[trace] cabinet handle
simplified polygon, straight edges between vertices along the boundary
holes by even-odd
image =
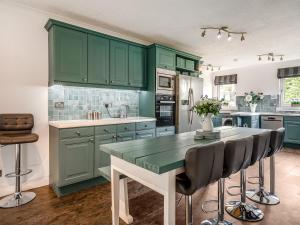
[[[82,134],[78,131],[76,131],[76,134],[79,136]]]
[[[132,85],[131,84],[129,81],[128,85]]]
[[[111,79],[110,83],[114,83],[113,82]]]
[[[116,138],[115,134],[114,136],[113,134],[112,138]]]
[[[94,139],[90,138],[92,139],[89,139],[90,142],[94,142]]]
[[[123,128],[126,130],[128,130],[128,127]]]
[[[147,124],[145,124],[145,127],[147,127]]]
[[[106,129],[103,130],[107,133],[108,133],[110,132]]]

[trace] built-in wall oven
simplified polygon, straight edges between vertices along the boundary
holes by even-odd
[[[157,94],[156,97],[156,120],[157,118],[156,124],[158,127],[165,126],[174,126],[175,124],[175,114],[176,108],[175,103],[176,103],[175,99],[175,95],[169,95]]]
[[[156,93],[158,94],[171,95],[175,95],[175,83],[176,73],[177,72],[164,69],[157,68],[156,71]]]

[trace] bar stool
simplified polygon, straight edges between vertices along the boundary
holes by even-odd
[[[176,176],[176,191],[184,195],[185,195],[186,213],[186,225],[193,225],[192,212],[192,195],[199,189],[219,180],[222,176],[224,156],[224,142],[218,142],[216,143],[192,148],[187,151],[185,157],[185,172]]]
[[[234,196],[240,195],[241,199],[238,201],[230,201],[225,204],[225,209],[229,215],[239,220],[248,221],[252,222],[262,220],[264,215],[262,211],[255,206],[248,203],[246,203],[246,169],[249,167],[251,160],[253,145],[253,137],[246,138],[227,142],[225,148],[225,162],[234,161],[229,165],[224,165],[230,173],[225,173],[224,177],[228,177],[229,175],[234,173],[240,171],[240,186],[233,186],[229,187],[227,191],[229,195]],[[228,191],[233,188],[240,188],[240,193],[237,194],[233,194]]]
[[[21,192],[21,188],[20,177],[28,174],[32,172],[32,170],[21,171],[21,144],[32,143],[38,141],[39,136],[31,132],[34,125],[33,115],[29,114],[0,114],[0,145],[4,146],[9,145],[16,145],[16,153],[15,172],[9,173],[4,176],[9,177],[15,177],[16,179],[15,193],[6,197],[2,198],[0,201],[0,208],[8,208],[15,207],[26,204],[31,201],[35,198],[36,194],[32,192]]]
[[[246,191],[247,198],[255,202],[262,204],[270,205],[274,205],[279,204],[280,200],[279,199],[275,194],[275,153],[276,153],[282,149],[283,145],[285,130],[285,128],[280,128],[278,129],[270,132],[270,142],[268,148],[266,148],[265,153],[262,159],[260,159],[259,164],[259,189],[257,190],[253,189],[249,190]],[[270,192],[266,192],[265,190],[264,183],[264,158],[267,158],[265,157],[270,157]]]

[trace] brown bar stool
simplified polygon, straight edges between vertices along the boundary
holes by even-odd
[[[33,200],[36,196],[36,194],[32,192],[21,192],[21,188],[20,177],[28,174],[32,172],[32,170],[21,171],[21,144],[37,142],[39,137],[37,134],[31,133],[34,125],[33,115],[29,114],[0,114],[0,145],[4,146],[9,145],[16,145],[16,153],[15,172],[9,173],[4,176],[9,177],[16,177],[16,182],[15,193],[11,195],[5,197],[0,200],[0,208],[7,208],[16,207],[27,203]]]

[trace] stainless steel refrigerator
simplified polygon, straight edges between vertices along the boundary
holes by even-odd
[[[178,75],[176,78],[176,133],[180,133],[197,130],[201,128],[201,120],[192,109],[192,108],[200,99],[203,95],[203,79],[201,78],[182,75]]]

